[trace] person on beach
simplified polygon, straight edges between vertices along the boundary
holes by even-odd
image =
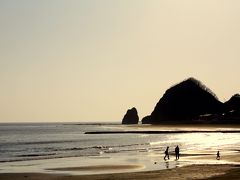
[[[216,159],[219,160],[220,160],[220,153],[221,152],[217,151],[217,155]]]
[[[180,151],[178,145],[177,145],[175,149],[176,160],[178,160],[180,155],[179,152]]]
[[[170,158],[169,157],[169,151],[168,153],[169,147],[167,145],[167,149],[165,151],[165,155],[164,159],[165,161],[167,157],[169,161]]]

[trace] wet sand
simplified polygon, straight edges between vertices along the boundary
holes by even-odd
[[[107,180],[105,179],[113,180],[144,179],[155,179],[168,180],[174,179],[178,180],[187,179],[213,179],[211,180],[220,179],[239,179],[240,175],[240,166],[234,165],[192,165],[190,166],[186,166],[178,168],[164,170],[152,171],[143,172],[121,173],[109,174],[87,175],[75,175],[53,174],[27,173],[16,173],[0,174],[0,179],[9,180],[15,179],[22,180],[66,180]]]
[[[98,172],[105,171],[109,171],[116,170],[114,171],[121,170],[119,171],[129,169],[133,170],[138,169],[142,169],[145,167],[142,165],[100,165],[96,166],[87,166],[75,167],[59,168],[48,169],[46,170],[61,171],[100,171]]]
[[[188,179],[207,179],[214,180],[221,179],[219,180],[228,179],[239,179],[240,175],[240,160],[239,153],[236,153],[232,155],[226,155],[219,161],[215,162],[211,164],[210,160],[214,157],[213,155],[205,156],[188,156],[182,157],[183,161],[192,161],[192,165],[188,165],[180,167],[169,169],[148,171],[144,171],[144,166],[140,165],[105,165],[89,166],[71,167],[57,168],[47,169],[53,171],[50,173],[0,173],[0,179],[9,180],[15,179],[22,180],[83,180],[106,180],[104,179],[112,180],[116,180],[151,179],[155,179],[168,180],[175,179],[179,180]],[[72,171],[90,171],[99,172],[99,174],[89,175],[79,175],[67,174],[64,172],[69,172]],[[120,173],[123,171],[127,169],[134,172],[130,172]],[[143,170],[137,172],[134,170],[143,168]],[[107,171],[107,174],[102,174],[101,171]],[[194,164],[194,162],[201,162],[201,164]],[[210,163],[202,163],[206,161]],[[120,172],[118,173],[110,173],[112,172]],[[218,162],[221,164],[216,164]],[[157,162],[156,166],[159,164]]]

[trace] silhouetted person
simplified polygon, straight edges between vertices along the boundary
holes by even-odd
[[[180,155],[179,153],[180,151],[178,145],[177,145],[175,149],[176,160],[178,160]]]
[[[166,158],[170,159],[169,156],[169,151],[168,153],[169,147],[167,147],[167,149],[165,151],[165,155],[164,160],[166,160]]]
[[[221,152],[217,151],[217,155],[216,159],[219,160],[220,160],[220,153]]]

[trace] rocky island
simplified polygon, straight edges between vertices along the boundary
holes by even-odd
[[[167,90],[163,96],[156,105],[153,111],[150,115],[143,118],[142,121],[143,124],[149,124],[172,123],[240,123],[240,95],[238,94],[234,95],[230,100],[224,103],[218,100],[217,96],[206,86],[198,80],[194,78],[190,78],[185,80],[178,84],[173,86]]]
[[[139,120],[139,118],[137,110],[134,106],[132,109],[128,109],[126,113],[123,118],[122,123],[123,124],[138,124]]]

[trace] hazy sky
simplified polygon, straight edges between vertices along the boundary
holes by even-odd
[[[220,100],[226,101],[234,94],[240,92],[240,0],[64,0],[0,0],[0,122],[41,121],[120,121],[128,108],[135,106],[139,112],[140,118],[151,113],[155,105],[167,89],[174,84],[192,76],[200,80],[217,94]]]

